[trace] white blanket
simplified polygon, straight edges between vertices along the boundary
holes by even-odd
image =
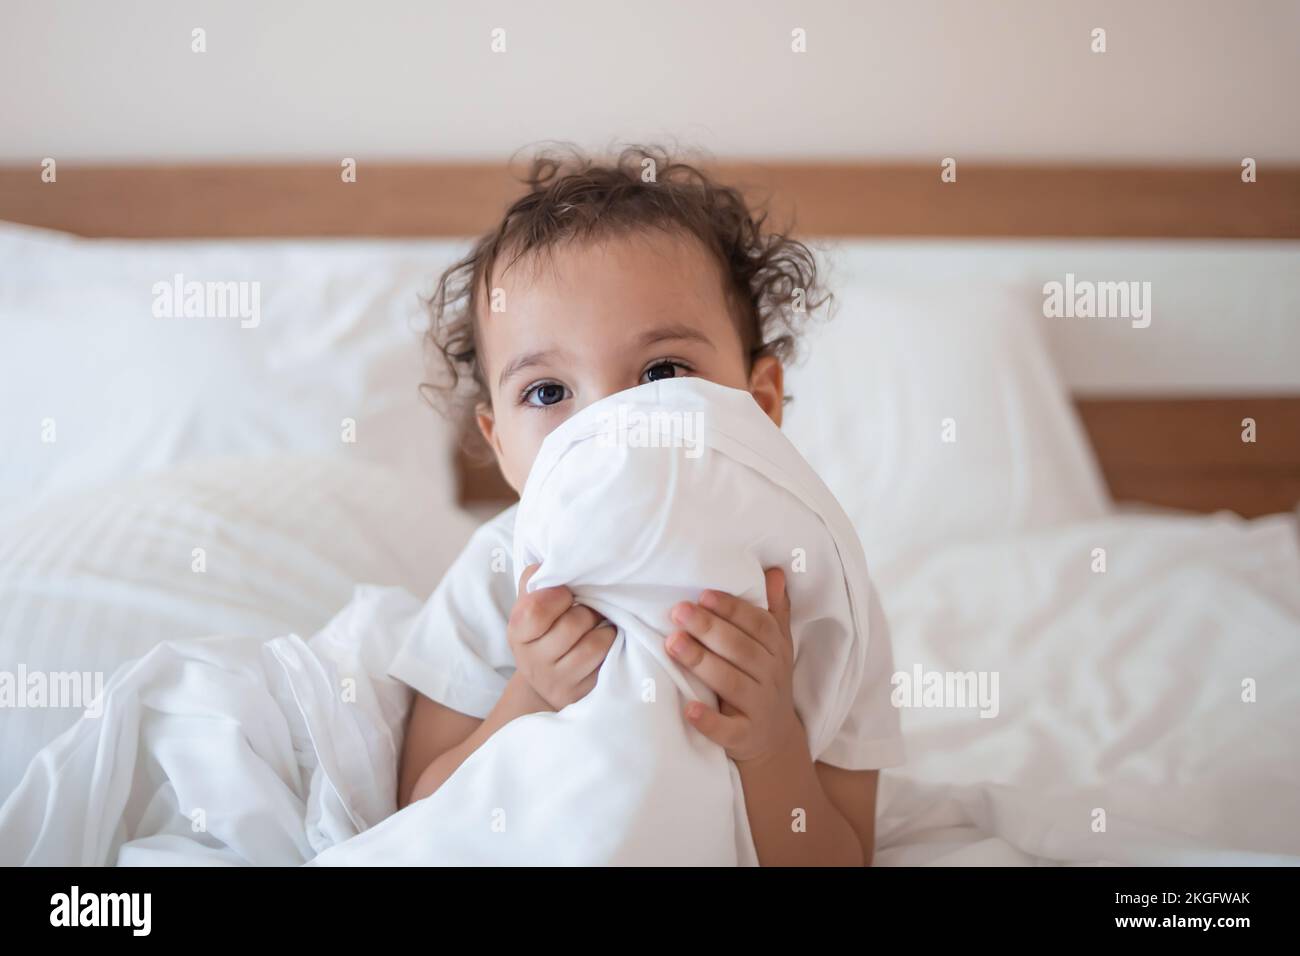
[[[38,754],[18,786],[0,809],[0,865],[296,865],[386,819],[395,809],[398,752],[411,692],[384,672],[419,604],[401,589],[359,588],[352,602],[307,643],[293,634],[270,641],[224,637],[163,643],[117,672],[105,686],[100,717],[85,716]]]
[[[909,759],[904,770],[881,775],[876,863],[887,865],[1033,865],[1037,864],[1204,865],[1300,864],[1300,561],[1296,523],[1288,514],[1248,521],[1231,516],[1134,515],[1130,513],[1049,531],[958,545],[874,569],[891,625],[897,672],[998,672],[1000,699],[996,717],[982,718],[977,709],[909,707],[901,712]]]
[[[1293,518],[1118,516],[1059,530],[962,545],[882,569],[878,580],[888,606],[898,670],[1000,671],[998,717],[984,720],[975,709],[905,709],[908,765],[882,774],[876,860],[877,865],[1202,864],[1300,863],[1300,682],[1300,555]],[[307,643],[298,639],[185,641],[162,646],[109,681],[103,717],[82,720],[42,753],[0,813],[0,864],[300,863],[366,829],[395,841],[417,815],[395,810],[394,771],[408,691],[382,673],[421,606],[401,590],[360,589],[349,606]],[[1096,547],[1107,548],[1107,572],[1091,571]],[[1242,680],[1257,681],[1257,701],[1242,701]],[[1094,829],[1098,808],[1106,810],[1106,830]],[[354,704],[339,692],[351,685],[359,692]]]
[[[569,586],[577,599],[617,625],[617,636],[590,695],[561,711],[520,717],[499,730],[434,793],[375,830],[321,855],[317,863],[564,864],[757,864],[738,772],[723,750],[687,724],[682,709],[691,698],[716,706],[716,696],[671,660],[664,648],[672,605],[713,587],[765,605],[764,568],[786,567],[796,656],[794,696],[814,757],[825,751],[845,721],[864,671],[871,593],[858,536],[829,492],[749,394],[696,378],[647,384],[588,406],[548,436],[530,473],[516,519],[514,560],[516,579],[529,564],[542,564],[528,587]]]
[[[881,775],[877,864],[1300,864],[1300,550],[1291,516],[1247,522],[1227,516],[1116,516],[1059,529],[950,546],[875,570],[891,625],[897,671],[998,672],[998,716],[982,719],[976,709],[904,709],[909,763]],[[383,674],[420,605],[401,591],[361,589],[352,604],[308,642],[289,636],[269,643],[225,638],[166,644],[118,674],[107,685],[103,717],[82,720],[42,753],[0,812],[0,863],[300,863],[308,860],[381,859],[386,846],[398,846],[394,859],[412,860],[426,832],[441,827],[427,801],[394,815],[396,759],[409,691]],[[546,754],[537,753],[524,766],[554,781]],[[584,845],[556,848],[556,861],[582,856]],[[1246,680],[1254,681],[1254,701],[1243,699]],[[521,818],[507,812],[507,834]],[[578,792],[562,778],[554,786]]]
[[[1,862],[62,863],[212,862],[358,864],[756,864],[738,773],[721,749],[688,726],[681,711],[689,698],[717,704],[713,694],[669,659],[663,649],[671,605],[712,586],[764,604],[764,568],[786,567],[796,654],[794,698],[815,756],[825,751],[843,724],[862,676],[872,595],[857,535],[826,489],[748,394],[696,379],[642,385],[589,407],[550,434],[530,475],[516,521],[515,571],[540,560],[531,588],[563,584],[619,628],[593,692],[564,711],[520,717],[497,732],[431,796],[390,817],[406,691],[381,675],[417,609],[398,592],[367,590],[308,644],[291,635],[265,644],[228,639],[166,644],[114,677],[106,691],[103,717],[84,720],[44,751],[0,812]]]

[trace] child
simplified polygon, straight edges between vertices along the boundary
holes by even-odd
[[[817,305],[814,257],[801,243],[764,230],[764,217],[752,213],[739,193],[657,151],[630,149],[610,165],[576,157],[539,157],[526,181],[530,191],[510,207],[501,223],[443,276],[434,295],[432,337],[451,377],[441,388],[448,396],[472,387],[478,425],[510,486],[520,492],[545,436],[574,413],[599,399],[650,381],[691,375],[746,392],[778,426],[784,402],[782,363],[794,349],[794,296]],[[767,573],[767,610],[711,590],[674,607],[667,650],[678,663],[718,694],[719,709],[692,701],[682,717],[725,750],[738,768],[755,849],[762,865],[861,865],[872,860],[878,768],[902,762],[898,715],[888,702],[892,659],[884,621],[873,622],[865,675],[853,711],[830,749],[814,762],[791,695],[792,656],[754,651],[789,646],[789,613],[782,570]],[[616,635],[613,628],[561,586],[526,592],[535,565],[517,582],[490,571],[495,556],[511,554],[514,507],[480,528],[431,600],[434,627],[414,632],[389,670],[418,692],[406,732],[399,782],[400,806],[429,796],[500,727],[525,714],[563,708],[588,694]],[[806,827],[791,826],[793,808],[803,809]]]

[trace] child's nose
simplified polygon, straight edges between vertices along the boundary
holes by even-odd
[[[610,377],[603,378],[585,390],[577,404],[579,409],[636,386],[639,382],[635,381],[629,382]]]

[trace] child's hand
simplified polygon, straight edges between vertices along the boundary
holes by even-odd
[[[774,568],[765,572],[769,612],[722,592],[704,591],[698,604],[683,602],[673,607],[670,617],[682,630],[668,636],[667,651],[719,695],[719,711],[697,701],[687,704],[685,714],[694,727],[720,745],[737,762],[756,760],[776,754],[805,733],[793,704],[793,643],[790,630],[790,612],[783,571]]]
[[[564,587],[553,587],[527,593],[525,587],[540,565],[534,564],[525,569],[519,583],[517,600],[508,621],[507,636],[519,671],[538,695],[556,711],[586,696],[595,685],[598,671],[615,639],[616,629],[588,607],[574,604],[572,592]]]

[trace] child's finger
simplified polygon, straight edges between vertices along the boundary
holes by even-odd
[[[791,610],[786,583],[785,572],[780,568],[770,568],[765,573],[765,580],[767,592],[769,611],[776,619],[780,626],[781,634],[787,644],[792,642],[790,623]]]
[[[670,615],[671,619],[702,644],[755,680],[761,680],[770,667],[772,657],[764,652],[763,644],[743,631],[730,621],[699,606],[683,602],[673,607]]]
[[[722,699],[740,711],[747,713],[751,712],[759,685],[753,678],[682,631],[670,635],[665,646],[672,657],[692,672]]]
[[[598,680],[599,672],[599,667],[591,671],[589,675],[576,685],[574,692],[574,702],[583,699],[594,689]]]
[[[583,636],[596,627],[601,620],[601,616],[591,609],[583,605],[573,604],[560,615],[551,626],[538,645],[539,651],[550,660],[558,662],[576,646]]]
[[[775,644],[768,619],[769,613],[749,602],[722,591],[706,590],[701,595],[699,602],[700,606],[726,620],[755,641],[770,653],[776,654],[779,648]]]
[[[546,638],[544,649],[554,662],[557,670],[574,679],[585,676],[602,662],[609,647],[600,647],[606,633],[596,626],[601,616],[581,605],[576,605],[561,620]]]
[[[716,710],[698,701],[693,701],[686,706],[684,713],[689,723],[711,740],[728,750],[737,750],[743,741],[744,718],[724,716]]]
[[[531,642],[546,634],[554,625],[573,605],[573,595],[566,587],[559,586],[523,594],[517,601],[511,613],[509,624],[512,630],[518,630],[517,641]]]
[[[540,568],[540,563],[535,563],[525,568],[517,584],[517,597],[521,597],[525,595],[528,582]]]

